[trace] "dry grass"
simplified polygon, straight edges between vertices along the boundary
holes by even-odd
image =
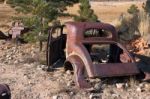
[[[114,20],[118,19],[119,16],[123,13],[127,13],[127,9],[133,4],[137,5],[139,8],[140,9],[142,9],[142,6],[143,2],[108,2],[110,3],[106,2],[92,2],[91,5],[92,8],[98,17],[101,21],[106,22],[112,23]],[[79,4],[76,4],[72,7],[68,7],[67,13],[68,12],[72,14],[78,14],[79,6]],[[63,21],[65,21],[68,19],[63,19]]]
[[[112,24],[116,25],[120,24],[118,20],[119,16],[123,13],[127,13],[127,9],[133,4],[136,4],[141,10],[142,8],[142,2],[120,2],[122,3],[116,2],[92,2],[91,5],[92,8],[97,15],[99,19],[100,20],[104,22],[112,23]],[[7,31],[9,26],[10,26],[12,21],[11,17],[17,15],[15,11],[10,6],[6,5],[0,4],[0,30],[5,32]],[[67,8],[67,12],[71,13],[72,14],[78,14],[79,6],[79,4],[75,4],[73,7],[69,7]],[[69,21],[72,21],[72,18],[64,17],[59,19],[61,20],[62,23]],[[3,27],[4,26],[6,27]]]
[[[4,32],[6,32],[8,29],[10,25],[12,20],[11,17],[16,15],[15,10],[13,10],[10,6],[6,5],[0,4],[0,30]]]
[[[139,27],[140,32],[142,37],[147,40],[149,38],[147,38],[149,34],[150,31],[149,30],[150,23],[148,22],[150,22],[150,18],[147,16],[149,15],[147,15],[143,12],[140,13],[141,21]]]

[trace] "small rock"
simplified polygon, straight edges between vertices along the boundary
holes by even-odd
[[[138,85],[140,86],[139,87],[143,88],[144,86],[144,84],[142,83]]]
[[[75,93],[71,91],[70,94],[72,97]]]
[[[62,75],[62,73],[56,73],[52,76],[55,77],[61,77]],[[58,78],[58,80],[59,80],[59,79]]]
[[[101,79],[97,78],[94,80],[98,83],[102,82],[101,81]]]
[[[71,87],[73,82],[71,81],[70,81],[67,83],[68,88],[70,85]]]
[[[112,97],[117,98],[119,98],[119,95],[117,94],[112,94]]]
[[[71,75],[71,71],[69,70],[67,70],[66,73],[67,75]]]
[[[21,57],[18,61],[21,63],[21,62],[25,62],[24,61]]]
[[[11,55],[6,55],[6,58],[9,58],[10,56]]]
[[[121,83],[117,83],[119,84],[116,84],[116,86],[118,89],[122,89],[124,86],[125,85]]]
[[[53,96],[53,99],[64,99],[60,96],[56,95],[57,96]]]
[[[37,68],[44,69],[45,67],[45,65],[38,65]]]
[[[91,94],[89,97],[89,99],[94,99],[94,94]]]
[[[12,57],[9,57],[8,60],[12,60]]]
[[[44,65],[39,66],[42,68],[43,68],[47,67]]]
[[[38,66],[37,69],[38,70],[42,70],[42,68]]]
[[[89,96],[89,99],[100,99],[100,95],[96,95],[92,94]]]
[[[146,88],[150,88],[150,86],[147,84],[146,83],[144,87]]]
[[[136,90],[138,92],[142,92],[142,90],[139,86]]]
[[[17,59],[15,62],[14,60],[14,64],[18,64],[19,63]]]
[[[102,89],[102,85],[100,83],[97,83],[97,85],[96,83],[94,87],[96,91],[97,89],[98,91]]]
[[[126,88],[130,86],[129,85],[128,83],[125,83],[125,86]]]
[[[53,99],[58,99],[59,96],[53,96]]]

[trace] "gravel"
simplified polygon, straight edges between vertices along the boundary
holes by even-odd
[[[27,44],[16,47],[15,45],[7,42],[2,42],[0,41],[1,46],[0,47],[0,83],[5,83],[9,85],[11,90],[12,95],[12,99],[150,99],[150,84],[146,82],[144,82],[134,83],[134,86],[130,85],[131,82],[126,81],[119,83],[117,83],[117,79],[110,79],[108,78],[104,80],[98,79],[91,80],[94,86],[95,91],[88,91],[77,88],[75,85],[71,71],[64,72],[64,71],[63,67],[58,68],[52,72],[46,72],[47,66],[40,63],[40,61],[39,57],[44,57],[44,50],[43,52],[39,52],[37,44]],[[113,82],[115,83],[110,83]]]

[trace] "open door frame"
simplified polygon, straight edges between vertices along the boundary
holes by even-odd
[[[47,49],[46,57],[47,61],[47,65],[48,67],[53,66],[53,64],[57,62],[58,60],[63,59],[65,58],[65,54],[64,50],[66,46],[66,34],[63,33],[63,31],[64,25],[62,26],[58,26],[50,27],[49,31],[48,29],[49,36],[48,34]],[[58,30],[56,29],[60,29],[55,36],[56,36],[54,39],[53,35],[55,30]]]

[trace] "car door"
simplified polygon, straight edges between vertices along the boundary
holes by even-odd
[[[47,58],[46,56],[47,60],[47,65],[49,66],[53,66],[53,64],[60,60],[65,58],[65,52],[64,52],[66,45],[66,34],[63,34],[63,27],[65,26],[54,26],[56,27],[51,27],[49,30],[49,34],[47,44],[47,56],[46,54]]]

